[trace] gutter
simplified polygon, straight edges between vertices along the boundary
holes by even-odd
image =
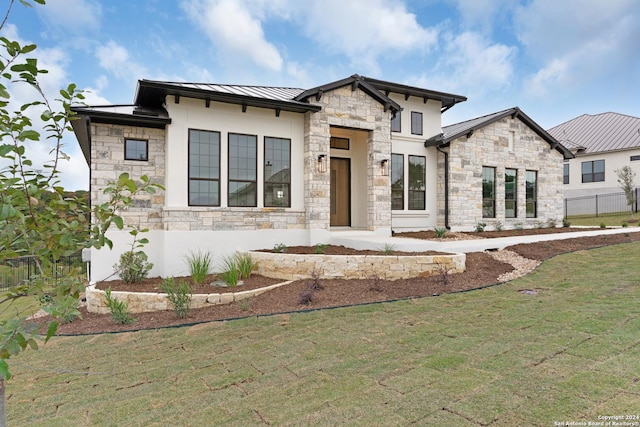
[[[444,169],[445,179],[444,183],[445,187],[444,201],[445,205],[445,214],[444,212],[445,220],[445,228],[450,231],[449,216],[449,153],[441,149],[442,145],[436,146],[436,150],[444,155]]]

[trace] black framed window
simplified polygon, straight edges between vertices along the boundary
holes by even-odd
[[[423,114],[420,112],[413,112],[412,110],[411,115],[411,133],[417,135],[422,135],[423,133]]]
[[[582,162],[582,183],[601,182],[605,180],[605,160],[598,160],[592,161]]]
[[[249,135],[229,133],[228,138],[228,164],[229,168],[228,173],[229,178],[228,183],[228,206],[233,207],[253,207],[257,206],[257,137],[254,135]]]
[[[392,210],[404,210],[404,158],[402,154],[391,154],[391,194],[392,202],[391,206]]]
[[[128,139],[128,138],[124,140],[125,150],[125,160],[148,161],[148,141],[139,139]]]
[[[391,120],[391,132],[401,132],[401,112],[397,111]]]
[[[409,155],[408,158],[409,173],[408,188],[408,210],[425,210],[425,188],[426,166],[426,157],[422,156]]]
[[[188,148],[189,152],[188,159],[188,202],[190,206],[220,206],[220,133],[213,131],[206,131],[190,129],[188,139]]]
[[[517,218],[517,169],[505,169],[505,218]]]
[[[563,166],[563,184],[569,184],[570,179],[569,178],[569,163],[564,163]]]
[[[528,170],[526,172],[526,218],[537,218],[537,172]]]
[[[631,156],[630,157],[630,161],[640,161],[640,155],[633,155]]]
[[[291,170],[291,140],[289,139],[270,137],[265,137],[264,142],[264,207],[290,207],[291,203],[290,196]]]
[[[496,179],[495,167],[482,167],[482,193],[483,205],[482,214],[483,218],[495,218],[496,212],[495,206],[496,204],[496,187],[495,183]]]

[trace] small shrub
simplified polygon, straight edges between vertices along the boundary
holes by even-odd
[[[236,267],[238,270],[240,279],[244,279],[248,278],[251,274],[256,265],[256,264],[249,253],[242,253],[238,252],[234,255]]]
[[[192,296],[192,290],[190,285],[186,281],[182,280],[176,285],[174,278],[172,276],[171,278],[163,279],[160,289],[162,292],[166,293],[168,299],[172,305],[178,318],[182,319],[189,313]]]
[[[324,287],[320,281],[320,272],[317,270],[313,270],[311,274],[311,279],[308,283],[309,290],[310,289],[314,291],[324,289]]]
[[[448,230],[444,227],[435,227],[434,230],[437,239],[438,238],[444,238],[446,235]]]
[[[213,257],[210,251],[203,252],[199,250],[196,252],[191,252],[185,257],[185,261],[189,269],[192,278],[195,284],[201,284],[205,282],[207,277],[208,276],[213,262]]]
[[[518,222],[514,223],[514,229],[519,230],[523,230],[524,226],[525,225],[521,222]]]
[[[277,253],[283,253],[287,252],[288,246],[282,243],[280,243],[275,245],[274,246],[273,251]]]
[[[624,228],[628,227],[628,223],[626,222],[622,222],[622,227]]]
[[[110,288],[105,291],[105,300],[107,308],[110,310],[113,319],[116,323],[121,324],[130,324],[135,323],[136,319],[128,313],[128,305],[126,302],[117,300],[111,296],[111,290]]]
[[[326,249],[327,245],[325,244],[316,244],[314,247],[314,253],[317,254],[324,254],[324,250]]]
[[[142,251],[127,251],[122,253],[120,257],[119,263],[115,264],[114,267],[123,281],[128,284],[137,283],[141,282],[147,275],[152,268],[154,264],[147,261],[147,255]]]
[[[487,225],[487,224],[482,222],[478,222],[476,225],[475,230],[477,232],[484,232],[485,228]]]
[[[570,221],[567,219],[563,219],[563,227],[565,228],[569,228],[571,225]]]
[[[602,221],[599,225],[601,229],[602,229],[606,228],[606,224],[603,222]]]
[[[393,244],[385,243],[383,247],[379,251],[386,255],[390,255],[395,251],[395,247]]]
[[[494,223],[494,227],[496,231],[502,231],[504,227],[504,226],[503,222],[499,221],[497,221]]]
[[[54,297],[51,293],[46,293],[37,298],[37,299],[40,304],[43,311],[49,314],[53,317],[60,320],[64,323],[72,323],[77,318],[82,318],[81,314],[78,309],[78,300],[70,295],[61,296]]]
[[[557,221],[554,219],[549,219],[547,222],[547,227],[550,228],[556,228],[557,226]]]
[[[227,256],[223,258],[223,270],[222,277],[225,282],[230,287],[236,287],[240,278],[240,273],[237,260],[237,258],[234,254],[233,256]]]

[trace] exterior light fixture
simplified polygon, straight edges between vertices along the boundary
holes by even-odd
[[[324,154],[322,154],[318,156],[317,163],[317,168],[318,172],[323,173],[327,172],[327,156]]]
[[[389,160],[387,159],[383,159],[380,164],[381,168],[381,175],[384,176],[389,176]]]

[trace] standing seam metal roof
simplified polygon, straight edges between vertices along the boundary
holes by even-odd
[[[593,115],[585,114],[549,129],[549,133],[562,143],[573,148],[583,149],[578,154],[587,154],[622,150],[636,148],[640,148],[640,118],[611,112]]]

